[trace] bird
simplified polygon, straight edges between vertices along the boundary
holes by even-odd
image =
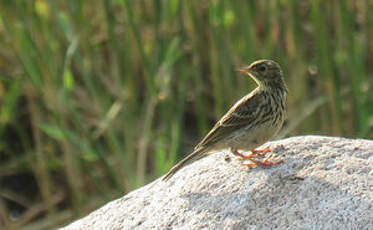
[[[169,170],[162,180],[166,181],[172,177],[176,172],[185,166],[219,150],[228,149],[241,160],[249,160],[254,163],[244,164],[251,168],[258,166],[267,167],[281,163],[282,161],[273,162],[268,158],[262,161],[252,158],[256,156],[265,156],[265,154],[272,151],[269,147],[257,151],[256,148],[262,145],[275,135],[279,131],[283,124],[286,114],[286,101],[288,90],[287,86],[283,78],[283,73],[279,64],[272,60],[265,59],[256,61],[248,66],[238,69],[237,71],[248,75],[254,80],[257,86],[254,90],[243,97],[235,103],[223,117],[219,120],[202,140],[199,144],[195,146],[194,151]],[[251,154],[245,155],[238,150],[245,152],[251,151]]]

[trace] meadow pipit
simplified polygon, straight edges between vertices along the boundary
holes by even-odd
[[[269,60],[259,60],[246,67],[239,69],[238,71],[249,75],[258,85],[256,89],[239,100],[215,125],[199,144],[195,148],[193,152],[177,164],[164,176],[163,180],[168,180],[176,172],[183,167],[197,160],[202,158],[215,151],[227,148],[231,149],[232,153],[241,157],[240,160],[249,159],[254,163],[245,164],[250,167],[261,166],[271,166],[279,163],[282,161],[272,162],[268,158],[262,161],[251,158],[258,155],[263,156],[272,149],[255,150],[255,148],[263,144],[276,134],[282,126],[285,115],[285,105],[287,93],[287,88],[283,78],[281,68],[276,62]],[[245,156],[237,150],[247,151],[251,150],[251,154]]]

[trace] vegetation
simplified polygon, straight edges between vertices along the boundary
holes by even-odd
[[[0,6],[0,229],[48,229],[71,221],[115,198],[162,175],[178,160],[185,156],[221,115],[237,100],[255,87],[254,83],[247,77],[236,74],[234,70],[260,58],[275,59],[283,68],[290,93],[288,101],[288,119],[279,137],[309,134],[335,135],[373,139],[373,4],[367,0],[314,1],[280,0],[267,1],[241,0],[234,1],[212,0],[193,1],[181,0],[72,0],[64,1],[42,0],[2,0]]]

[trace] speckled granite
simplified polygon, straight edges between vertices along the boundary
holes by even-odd
[[[62,229],[68,230],[77,229],[177,229],[364,229],[373,229],[373,141],[358,139],[354,140],[335,137],[309,136],[300,136],[268,143],[264,146],[270,145],[278,156],[284,160],[283,164],[266,169],[261,168],[249,169],[227,151],[213,154],[182,169],[166,183],[158,180],[109,203],[85,217]]]

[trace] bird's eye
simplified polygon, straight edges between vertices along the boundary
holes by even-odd
[[[261,72],[264,72],[266,69],[266,67],[262,65],[263,66],[259,66],[258,70]]]

